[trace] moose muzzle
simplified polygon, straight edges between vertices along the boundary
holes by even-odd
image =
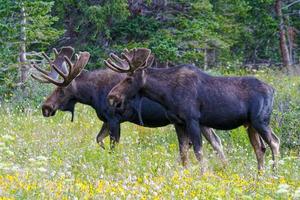
[[[113,95],[109,95],[108,97],[108,101],[109,105],[117,109],[121,109],[121,111],[124,107],[124,100],[126,99],[118,96]]]
[[[56,108],[55,110],[54,107],[51,105],[43,105],[42,108],[42,112],[44,117],[47,117],[54,116],[56,112]]]

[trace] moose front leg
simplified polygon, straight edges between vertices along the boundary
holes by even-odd
[[[119,143],[120,137],[120,122],[118,121],[110,121],[108,126],[109,126],[110,143],[110,148],[113,149],[114,149],[116,143]]]
[[[184,126],[176,124],[175,123],[175,127],[178,139],[179,145],[180,158],[183,166],[186,167],[188,163],[188,156],[189,142],[189,138],[187,134],[186,135]]]
[[[103,139],[109,135],[109,128],[107,123],[105,122],[104,122],[99,133],[98,134],[96,138],[97,143],[99,144],[101,148],[105,149],[103,140],[105,140]]]
[[[190,119],[190,120],[186,122],[186,133],[189,135],[192,142],[193,146],[194,153],[201,166],[201,173],[203,174],[205,170],[205,168],[203,158],[202,142],[202,138],[201,129],[199,125],[199,121],[194,119]]]

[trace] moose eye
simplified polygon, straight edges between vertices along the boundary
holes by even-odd
[[[126,82],[130,84],[133,82],[132,78],[128,78],[127,80],[126,78]]]

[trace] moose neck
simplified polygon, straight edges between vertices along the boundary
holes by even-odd
[[[94,95],[96,92],[96,88],[89,84],[88,79],[88,73],[90,72],[82,72],[79,76],[75,78],[75,79],[72,83],[71,88],[72,86],[74,96],[77,102],[88,105],[94,107]]]
[[[107,100],[106,101],[106,97],[110,90],[124,78],[126,74],[120,74],[111,70],[107,69],[99,69],[101,70],[96,70],[88,72],[83,72],[75,79],[74,88],[74,93],[76,96],[76,100],[80,103],[86,104],[91,106],[95,109],[99,110],[105,109]]]
[[[168,88],[172,83],[172,79],[170,79],[170,75],[168,71],[168,69],[164,68],[160,69],[154,68],[147,68],[149,69],[145,69],[142,73],[142,79],[143,83],[140,92],[144,95],[150,99],[160,103],[161,104],[166,108],[170,110],[169,106],[173,105],[172,104],[170,92],[170,88]]]

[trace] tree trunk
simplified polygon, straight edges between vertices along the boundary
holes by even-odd
[[[22,86],[25,81],[27,77],[28,69],[28,68],[26,64],[27,61],[26,56],[26,19],[26,14],[24,4],[21,8],[21,22],[20,39],[20,51],[19,55],[20,69],[20,82]]]
[[[204,56],[203,54],[204,58],[204,70],[207,70],[208,66],[208,54],[206,46],[203,51]]]
[[[279,19],[279,24],[280,42],[280,49],[281,53],[282,61],[284,67],[287,67],[291,65],[291,60],[288,47],[287,45],[286,32],[284,25],[284,21],[282,11],[282,1],[280,0],[276,0],[275,6],[275,10],[277,15]]]

